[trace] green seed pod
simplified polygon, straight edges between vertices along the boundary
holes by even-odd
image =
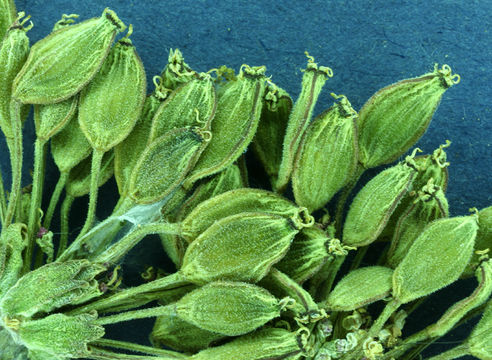
[[[332,92],[332,96],[341,100],[316,118],[307,128],[300,143],[292,174],[292,183],[294,195],[297,204],[307,207],[311,212],[321,208],[343,187],[350,181],[357,166],[357,145],[356,122],[357,114],[345,96],[336,96]]]
[[[189,323],[176,316],[161,316],[157,318],[150,336],[150,340],[154,347],[168,347],[175,350],[194,353],[207,348],[213,343],[227,337],[223,335],[205,330]]]
[[[26,34],[32,27],[32,23],[28,26],[24,27],[25,22],[29,20],[29,16],[21,21],[25,14],[21,12],[13,24],[10,24],[4,38],[0,37],[0,127],[7,139],[12,139],[14,136],[12,128],[10,110],[10,105],[12,98],[12,84],[15,77],[25,63],[29,53],[29,39]],[[3,12],[5,9],[0,10],[0,18],[8,14]],[[2,4],[7,0],[1,0],[0,4]]]
[[[272,293],[276,298],[289,298],[294,300],[294,303],[289,306],[289,311],[294,313],[296,320],[303,323],[316,322],[322,317],[326,317],[326,313],[321,312],[309,293],[300,285],[288,276],[275,268],[271,268],[270,272],[258,284]]]
[[[210,133],[199,129],[179,128],[170,131],[161,137],[157,139],[145,149],[134,168],[130,179],[129,190],[130,197],[137,203],[143,204],[156,202],[164,198],[172,192],[183,180],[195,163],[198,157],[210,139],[204,137]]]
[[[300,143],[303,135],[309,124],[319,95],[328,77],[332,77],[333,73],[330,68],[322,66],[318,67],[313,58],[306,53],[308,59],[308,63],[303,75],[301,92],[295,103],[289,118],[287,127],[283,142],[283,148],[282,159],[279,170],[277,183],[275,187],[276,191],[283,191],[289,182]]]
[[[221,172],[203,180],[188,198],[182,204],[178,206],[173,216],[167,215],[168,221],[178,222],[184,219],[198,204],[215,196],[231,190],[240,188],[244,186],[238,166],[233,163]],[[187,241],[180,236],[175,235],[161,234],[161,241],[166,252],[178,268],[181,268],[182,259],[187,246]],[[179,191],[185,191],[183,188]],[[167,208],[169,203],[165,204]]]
[[[67,173],[91,154],[92,149],[84,134],[80,128],[77,120],[77,116],[75,116],[70,120],[69,120],[65,127],[51,139],[51,153],[55,163],[61,173]]]
[[[13,96],[24,103],[41,104],[55,103],[70,98],[81,90],[96,75],[107,56],[116,33],[124,30],[125,26],[118,18],[115,12],[106,8],[101,17],[88,20],[76,25],[64,27],[33,45],[26,62],[14,81],[13,88]]]
[[[42,352],[40,353],[52,356],[44,359],[63,359],[72,358],[89,357],[90,353],[87,346],[90,342],[102,338],[104,334],[104,327],[93,324],[97,316],[96,314],[85,314],[74,316],[69,316],[62,314],[53,314],[41,319],[22,322],[16,332],[17,332],[23,344],[33,353]]]
[[[425,330],[429,338],[441,337],[454,328],[463,317],[472,310],[485,303],[492,293],[492,259],[481,263],[475,273],[477,280],[479,284],[473,293],[469,296],[451,306],[437,322],[427,327]]]
[[[476,214],[471,216],[439,219],[429,224],[411,246],[406,255],[396,268],[393,275],[393,295],[400,303],[406,303],[432,293],[456,281],[463,272],[471,257],[478,227]]]
[[[232,190],[238,189],[244,186],[239,168],[236,164],[232,164],[219,173],[207,179],[198,185],[198,186],[186,200],[180,208],[175,220],[180,221],[187,217],[192,210],[201,203],[216,196]]]
[[[238,159],[240,155],[244,152],[253,138],[256,131],[261,113],[262,99],[265,87],[265,67],[250,67],[244,64],[236,81],[230,81],[218,95],[216,113],[211,125],[212,139],[200,158],[191,174],[183,185],[188,189],[197,180],[221,171]]]
[[[300,347],[299,338],[297,334],[284,329],[276,328],[264,328],[252,334],[242,336],[226,344],[219,346],[206,349],[192,356],[189,360],[208,360],[212,359],[217,360],[255,360],[278,359],[294,360],[300,358],[303,351]]]
[[[447,167],[451,164],[445,160],[447,160],[447,155],[444,149],[450,146],[451,142],[446,139],[446,144],[440,145],[438,149],[434,150],[433,155],[415,156],[415,162],[419,171],[414,182],[414,188],[419,189],[426,185],[432,177],[434,185],[440,187],[446,193],[449,175]]]
[[[182,236],[190,243],[200,234],[215,222],[228,216],[245,212],[259,212],[273,214],[288,217],[301,213],[306,219],[306,223],[315,221],[306,212],[302,210],[290,201],[274,193],[263,190],[250,188],[243,188],[229,191],[205,201],[195,207],[182,222]]]
[[[211,283],[189,293],[173,305],[178,316],[185,321],[203,329],[225,335],[234,336],[245,334],[254,330],[280,315],[281,305],[279,301],[265,289],[251,284],[236,282],[220,282]]]
[[[470,354],[482,360],[490,360],[492,357],[492,300],[490,300],[483,314],[481,319],[477,325],[476,325],[468,339],[466,340],[466,344],[469,350]]]
[[[41,140],[46,141],[61,131],[74,116],[76,112],[78,100],[78,96],[73,97],[55,104],[43,105],[34,105],[34,120],[36,131],[36,136]],[[65,152],[64,157],[67,156]]]
[[[483,255],[489,253],[492,249],[492,206],[485,208],[480,210],[478,214],[478,228],[473,255],[471,260],[466,269],[464,273],[465,277],[473,276],[475,270],[480,263]]]
[[[0,42],[4,37],[9,28],[15,20],[17,16],[17,13],[14,1],[12,0],[0,0]]]
[[[80,96],[79,115],[79,125],[94,149],[105,152],[112,148],[126,138],[133,129],[141,113],[145,98],[146,86],[146,77],[142,63],[129,37],[133,31],[131,25],[128,34],[113,47],[100,70],[87,87],[83,89]]]
[[[387,263],[390,267],[395,268],[407,254],[408,250],[427,225],[429,223],[437,219],[449,216],[448,202],[441,188],[434,185],[431,180],[427,185],[422,188],[415,196],[415,200],[411,203],[401,216],[396,225],[394,233],[387,256]]]
[[[187,249],[183,259],[183,264],[180,272],[188,281],[198,284],[202,284],[221,279],[239,281],[257,282],[267,274],[271,266],[279,261],[286,253],[294,236],[299,230],[291,219],[264,213],[248,213],[244,212],[224,218],[215,222],[192,242]]]
[[[183,55],[179,49],[170,49],[168,59],[168,63],[165,68],[161,75],[163,82],[164,87],[168,89],[175,90],[181,85],[188,82],[197,77],[198,74],[189,67],[189,65],[185,63]]]
[[[265,94],[259,124],[252,145],[256,154],[266,171],[270,179],[272,186],[277,182],[279,168],[282,158],[282,152],[283,140],[287,127],[289,116],[291,112],[293,103],[291,98],[287,92],[272,83],[268,83],[268,90]]]
[[[128,189],[131,173],[135,166],[140,156],[147,146],[149,141],[149,136],[153,117],[159,107],[165,99],[167,94],[161,83],[157,82],[160,77],[154,77],[154,81],[155,89],[153,93],[146,97],[140,117],[132,131],[123,141],[116,145],[114,149],[115,155],[115,169],[114,171],[120,197],[126,196]]]
[[[416,172],[412,164],[412,159],[407,159],[407,161],[398,164],[381,172],[367,183],[359,192],[355,197],[351,205],[344,224],[343,233],[343,241],[346,245],[359,247],[367,245],[373,242],[381,233],[393,212],[403,196],[409,192]]]
[[[4,295],[17,281],[20,276],[23,264],[23,260],[22,253],[27,243],[27,229],[26,225],[19,223],[15,223],[2,230],[0,237],[0,300]]]
[[[407,79],[383,88],[374,94],[360,110],[358,123],[359,133],[359,140],[360,160],[365,168],[370,168],[385,164],[390,163],[406,152],[423,134],[427,128],[444,92],[453,85],[459,83],[459,75],[452,75],[450,66],[445,65],[439,70],[436,63],[434,71],[417,78]]]
[[[200,78],[189,81],[172,92],[160,106],[153,117],[151,130],[149,138],[149,143],[160,137],[170,130],[177,128],[192,126],[199,126],[205,130],[209,130],[211,121],[215,114],[216,100],[215,90],[211,76],[203,73]]]
[[[38,313],[47,313],[59,308],[68,304],[74,305],[80,303],[81,299],[88,300],[88,297],[96,297],[103,293],[99,290],[99,284],[93,277],[106,270],[103,266],[96,264],[92,264],[87,260],[71,260],[66,262],[47,264],[26,274],[12,287],[7,292],[0,301],[0,308],[2,313],[7,316],[14,317],[20,316],[29,318]]]
[[[28,352],[27,348],[13,341],[12,342],[12,337],[8,330],[4,328],[0,328],[0,349],[2,349],[2,356],[4,360],[18,360],[29,359]]]
[[[298,283],[301,284],[318,272],[321,267],[333,256],[329,254],[327,247],[330,239],[324,231],[314,225],[313,227],[302,229],[295,237],[285,257],[275,266]]]
[[[67,194],[75,198],[89,194],[90,190],[91,174],[91,157],[88,157],[81,162],[70,171],[66,185],[66,190]],[[99,188],[101,186],[112,177],[114,168],[113,164],[114,156],[113,152],[108,152],[103,156],[98,184]]]
[[[332,311],[352,311],[370,304],[376,301],[381,300],[389,296],[391,292],[393,271],[392,269],[380,266],[370,266],[351,271],[338,283],[329,295],[326,301],[326,307]]]

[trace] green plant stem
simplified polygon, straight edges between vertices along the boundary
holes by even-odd
[[[32,190],[28,221],[28,240],[26,250],[24,256],[24,264],[23,273],[28,273],[30,266],[35,244],[35,234],[37,230],[38,222],[40,215],[40,211],[44,178],[44,173],[46,149],[46,140],[42,140],[37,138],[35,142],[34,153],[34,166]]]
[[[89,203],[87,215],[84,225],[77,238],[79,238],[86,234],[91,227],[93,223],[95,216],[97,200],[99,184],[99,180],[102,160],[104,152],[100,150],[94,149],[92,156],[91,171],[91,178],[89,199]]]
[[[60,233],[61,231],[60,237],[60,241],[57,253],[57,260],[63,253],[67,247],[69,232],[69,216],[71,207],[75,198],[67,193],[66,196],[62,204],[61,208],[60,223],[61,221]]]
[[[189,282],[184,279],[179,272],[167,276],[142,285],[126,289],[102,299],[93,302],[68,312],[69,315],[75,315],[88,312],[94,310],[101,312],[107,311],[113,307],[125,304],[130,304],[139,296],[155,294],[155,298],[151,296],[146,297],[146,302],[147,303],[161,297],[160,292],[164,290],[172,290],[189,284]],[[136,306],[140,306],[145,304],[144,302],[139,301]]]
[[[368,337],[373,337],[377,336],[387,321],[390,317],[400,306],[401,302],[396,299],[391,299],[386,305],[382,312],[378,317],[371,327],[368,332]]]
[[[51,225],[52,217],[53,219],[54,212],[59,201],[59,199],[64,188],[68,178],[69,172],[62,172],[59,178],[51,197],[49,205],[46,213],[44,218],[43,227],[49,229]]]
[[[136,344],[128,342],[108,339],[102,338],[90,343],[102,347],[108,347],[112,348],[132,351],[150,355],[165,356],[171,356],[176,359],[187,358],[187,356],[183,354],[176,352],[168,350],[155,348],[153,347]]]
[[[126,235],[120,240],[102,253],[93,260],[94,262],[103,263],[115,264],[143,239],[146,235],[153,234],[163,234],[176,235],[180,234],[180,228],[179,224],[171,223],[150,223],[148,224],[140,225]]]
[[[432,357],[427,360],[449,360],[458,358],[463,356],[470,355],[470,353],[466,344],[462,344],[453,348],[438,355]]]
[[[345,260],[346,256],[345,255],[335,256],[335,260],[331,264],[328,270],[328,274],[326,276],[325,281],[321,282],[319,287],[317,290],[317,294],[315,298],[318,302],[326,300],[328,296],[331,291],[333,285],[337,274],[342,265]]]
[[[20,116],[20,111],[21,103],[14,100],[11,101],[10,111],[12,123],[13,139],[7,138],[7,143],[9,150],[12,169],[12,177],[11,190],[4,222],[3,226],[6,228],[12,223],[19,199],[21,188],[22,166],[23,159],[22,130],[22,122]]]
[[[176,316],[174,307],[174,304],[149,308],[136,310],[124,312],[114,315],[99,318],[93,322],[98,325],[106,325],[129,321],[132,320],[161,316],[167,316],[172,317]]]

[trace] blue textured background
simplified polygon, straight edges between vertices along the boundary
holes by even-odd
[[[105,6],[114,9],[125,23],[134,25],[133,41],[144,63],[149,80],[165,66],[169,48],[181,48],[187,62],[196,70],[203,71],[225,64],[236,69],[242,64],[265,65],[274,82],[284,88],[295,98],[300,90],[301,70],[305,65],[304,51],[309,51],[320,65],[331,66],[335,76],[328,81],[320,98],[318,113],[332,103],[329,93],[345,94],[357,110],[377,89],[402,79],[417,76],[432,70],[434,62],[449,64],[455,72],[461,75],[461,83],[446,92],[428,131],[417,145],[429,153],[449,138],[453,145],[447,150],[450,167],[450,181],[447,194],[453,216],[467,214],[470,206],[481,208],[492,205],[492,149],[491,88],[492,49],[491,24],[492,0],[450,1],[387,1],[226,1],[194,0],[168,1],[146,0],[137,1],[55,0],[46,1],[28,0],[16,0],[17,8],[31,14],[35,27],[28,33],[33,42],[48,34],[53,24],[64,13],[78,13],[81,20],[100,15]],[[4,178],[9,172],[8,154],[2,139],[0,145],[1,165]],[[26,156],[32,160],[33,126],[28,123],[26,131]],[[457,299],[457,292],[467,294],[472,289],[465,285],[444,296],[449,303]],[[56,169],[50,166],[47,173],[48,188],[53,187],[58,175]],[[423,317],[443,311],[431,307]],[[24,169],[24,185],[28,182],[29,168]],[[126,331],[136,333],[138,328],[133,326]],[[8,189],[9,179],[4,179]]]

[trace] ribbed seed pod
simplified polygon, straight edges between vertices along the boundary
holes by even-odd
[[[66,193],[73,197],[80,197],[89,194],[90,190],[91,176],[91,157],[88,157],[80,162],[79,164],[70,170],[66,185]],[[111,151],[104,154],[101,165],[101,169],[98,184],[99,188],[101,186],[112,177],[114,168],[113,162],[114,160],[114,153]]]
[[[448,202],[441,188],[433,184],[432,180],[415,195],[415,199],[402,214],[397,223],[387,256],[387,263],[390,267],[395,268],[405,256],[411,246],[427,225],[431,222],[437,219],[449,216]]]
[[[290,277],[295,281],[301,284],[318,272],[319,269],[332,257],[329,253],[327,247],[330,239],[324,231],[314,225],[313,227],[302,229],[295,237],[285,257],[275,266]]]
[[[164,87],[172,90],[177,89],[181,85],[199,76],[198,75],[189,65],[185,63],[183,55],[179,49],[170,49],[168,57],[168,63],[165,68],[161,75],[163,82]]]
[[[300,285],[288,276],[275,268],[271,268],[267,276],[262,279],[258,284],[260,286],[268,290],[277,298],[290,298],[295,301],[289,308],[289,312],[293,313],[297,320],[305,323],[316,322],[322,316],[317,305],[314,301],[309,293]]]
[[[216,97],[212,79],[209,74],[201,74],[200,78],[192,80],[182,85],[171,93],[160,106],[153,117],[152,122],[151,131],[149,137],[149,143],[160,137],[170,130],[190,126],[198,126],[206,130],[210,130],[210,123],[215,114],[216,104]]]
[[[245,213],[229,216],[215,222],[191,243],[186,251],[180,272],[188,281],[198,284],[202,284],[220,279],[238,281],[257,282],[267,274],[271,266],[279,261],[286,253],[292,240],[299,230],[291,219],[264,213]]]
[[[224,282],[220,281],[208,284],[187,294],[174,305],[177,316],[190,323],[203,329],[225,335],[234,336],[245,334],[254,330],[280,315],[281,306],[278,300],[266,290],[256,285],[238,282]]]
[[[24,103],[42,104],[55,103],[67,99],[80,91],[98,72],[109,51],[116,33],[124,30],[125,26],[119,19],[114,11],[105,8],[101,17],[88,20],[73,26],[68,26],[52,33],[34,45],[24,66],[14,81],[13,88],[14,97]]]
[[[133,170],[130,178],[129,191],[129,196],[136,202],[142,204],[155,202],[161,200],[172,192],[183,180],[188,173],[192,168],[203,149],[207,144],[209,138],[204,138],[209,132],[203,132],[199,129],[183,128],[179,128],[170,131],[161,137],[157,139],[145,149]]]
[[[16,283],[21,273],[23,262],[22,253],[27,243],[27,229],[26,225],[19,223],[15,223],[2,230],[0,237],[0,300],[4,296],[7,291]]]
[[[116,145],[114,149],[115,155],[115,177],[117,184],[120,197],[124,197],[127,194],[131,173],[141,155],[147,146],[153,118],[158,108],[166,98],[167,94],[161,83],[158,82],[159,77],[154,77],[154,81],[155,89],[153,93],[146,97],[141,114],[135,126],[132,131],[123,141]]]
[[[480,321],[475,327],[469,337],[465,342],[470,352],[470,354],[482,360],[488,360],[492,358],[492,300],[490,300],[484,312]]]
[[[144,68],[129,37],[132,30],[131,25],[128,34],[117,43],[111,50],[100,70],[87,87],[82,90],[80,97],[79,114],[78,119],[82,130],[94,149],[104,152],[112,148],[126,138],[132,130],[140,116],[145,98],[146,86],[146,80]]]
[[[340,101],[320,115],[308,126],[299,145],[298,153],[294,165],[292,175],[292,183],[294,195],[297,204],[307,207],[311,212],[321,208],[344,186],[350,181],[357,164],[357,139],[356,122],[357,114],[345,96],[337,96],[332,94],[336,99],[340,97]]]
[[[173,215],[167,214],[168,221],[177,222],[182,220],[199,204],[206,200],[223,193],[235,189],[244,187],[238,165],[232,164],[221,172],[203,180],[188,198],[176,208]],[[161,241],[166,252],[178,268],[181,268],[182,259],[188,243],[182,237],[177,235],[161,234]],[[178,191],[184,191],[183,188]],[[177,196],[173,195],[173,199]],[[166,208],[169,204],[169,203],[166,204]]]
[[[260,212],[279,215],[289,217],[299,213],[304,217],[306,223],[314,221],[306,212],[290,201],[274,193],[263,190],[250,188],[243,188],[229,191],[205,201],[195,207],[182,222],[181,226],[182,232],[182,236],[190,243],[200,234],[215,222],[228,216],[245,212]]]
[[[308,63],[303,75],[301,92],[295,103],[289,118],[288,123],[283,142],[282,160],[279,168],[278,179],[275,188],[278,191],[283,191],[289,182],[293,168],[296,155],[303,135],[309,124],[319,95],[328,77],[332,77],[333,73],[330,68],[322,66],[318,67],[313,58],[306,53],[308,59]]]
[[[77,113],[75,116],[70,119],[64,128],[51,139],[51,153],[55,163],[61,173],[66,173],[68,172],[91,154],[92,149],[85,136],[79,126],[77,118]]]
[[[243,65],[237,80],[229,82],[219,94],[217,101],[217,109],[211,125],[212,139],[198,161],[194,169],[183,186],[189,188],[198,179],[217,173],[236,161],[246,149],[252,140],[256,131],[261,114],[262,100],[265,87],[265,67],[251,67]]]
[[[88,297],[95,297],[102,294],[94,277],[106,269],[102,265],[92,264],[87,260],[71,260],[66,262],[61,263],[53,262],[45,265],[24,275],[15,285],[10,288],[0,301],[0,306],[1,312],[4,316],[29,318],[38,313],[48,313],[68,304],[77,304],[80,299],[88,300]],[[31,290],[36,288],[36,292]]]
[[[17,14],[16,8],[13,0],[0,0],[0,43],[5,35],[8,29],[12,24],[16,18]]]
[[[478,214],[478,228],[473,255],[471,260],[466,269],[463,275],[466,277],[473,276],[476,268],[480,263],[482,259],[481,258],[487,250],[492,251],[492,206],[485,208],[480,210]]]
[[[472,310],[485,303],[492,293],[492,260],[488,260],[482,262],[475,272],[478,283],[478,285],[473,293],[469,296],[459,301],[449,308],[437,322],[427,327],[425,330],[429,337],[429,338],[433,338],[442,336],[453,329],[464,316]]]
[[[225,335],[212,332],[198,327],[190,323],[189,323],[177,316],[161,316],[157,318],[150,336],[150,340],[155,347],[168,347],[179,351],[190,352],[194,353],[207,348],[214,342],[226,338]]]
[[[478,227],[476,214],[471,216],[439,219],[429,224],[411,246],[406,255],[396,268],[393,275],[393,295],[400,303],[406,303],[432,293],[456,281],[462,273],[470,260],[472,254]]]
[[[87,345],[91,342],[103,337],[104,333],[104,328],[95,324],[96,314],[85,314],[74,316],[69,316],[58,313],[43,318],[38,320],[30,320],[21,323],[17,332],[22,342],[30,351],[30,357],[37,359],[59,359],[87,357],[90,355]]]
[[[219,346],[206,349],[192,356],[189,360],[232,360],[255,360],[278,359],[294,360],[300,358],[303,351],[300,347],[299,337],[296,334],[287,330],[278,328],[265,328],[254,333],[242,336],[226,344]]]
[[[76,112],[78,101],[78,95],[55,104],[43,105],[34,105],[34,120],[36,132],[36,136],[42,141],[46,141],[61,131],[74,116]]]
[[[389,296],[392,288],[392,282],[393,270],[389,268],[380,266],[370,266],[357,269],[350,272],[338,283],[329,295],[326,301],[326,307],[332,311],[351,311],[365,306]]]
[[[269,82],[263,101],[262,110],[258,127],[254,139],[252,143],[255,153],[265,169],[270,179],[272,186],[277,182],[279,168],[282,158],[282,147],[284,135],[286,131],[288,119],[292,109],[293,103],[291,98],[287,92],[273,84]]]
[[[25,33],[32,27],[32,24],[26,27],[23,26],[26,21],[28,21],[29,17],[21,20],[25,13],[19,13],[19,16],[13,24],[10,24],[4,38],[0,38],[0,127],[7,139],[12,139],[14,136],[12,128],[10,110],[10,105],[12,98],[12,84],[17,74],[25,63],[29,53],[29,39]],[[0,17],[7,16],[9,19],[9,14],[2,12],[8,9],[3,9],[0,12]],[[7,0],[1,0],[0,4],[4,3]]]
[[[381,233],[390,217],[403,196],[409,192],[413,180],[416,172],[412,164],[412,158],[406,161],[398,164],[381,172],[367,183],[359,192],[355,197],[351,205],[344,224],[343,233],[343,241],[346,245],[359,247],[367,245],[374,241]]]
[[[359,140],[360,160],[364,167],[369,168],[392,162],[407,151],[423,134],[427,128],[444,92],[454,84],[459,83],[459,76],[451,74],[451,69],[448,65],[444,65],[439,70],[436,63],[434,71],[417,78],[407,79],[383,88],[374,94],[360,110],[358,123],[359,133]]]

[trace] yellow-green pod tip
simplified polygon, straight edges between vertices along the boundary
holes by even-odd
[[[122,32],[126,29],[126,25],[122,22],[114,11],[108,8],[105,8],[101,16],[105,16],[118,30],[118,32]]]
[[[442,83],[445,88],[448,88],[459,83],[460,81],[460,75],[456,74],[453,74],[450,66],[446,64],[442,65],[441,69],[438,69],[438,64],[435,64],[434,71],[434,73],[438,75],[441,79]]]

